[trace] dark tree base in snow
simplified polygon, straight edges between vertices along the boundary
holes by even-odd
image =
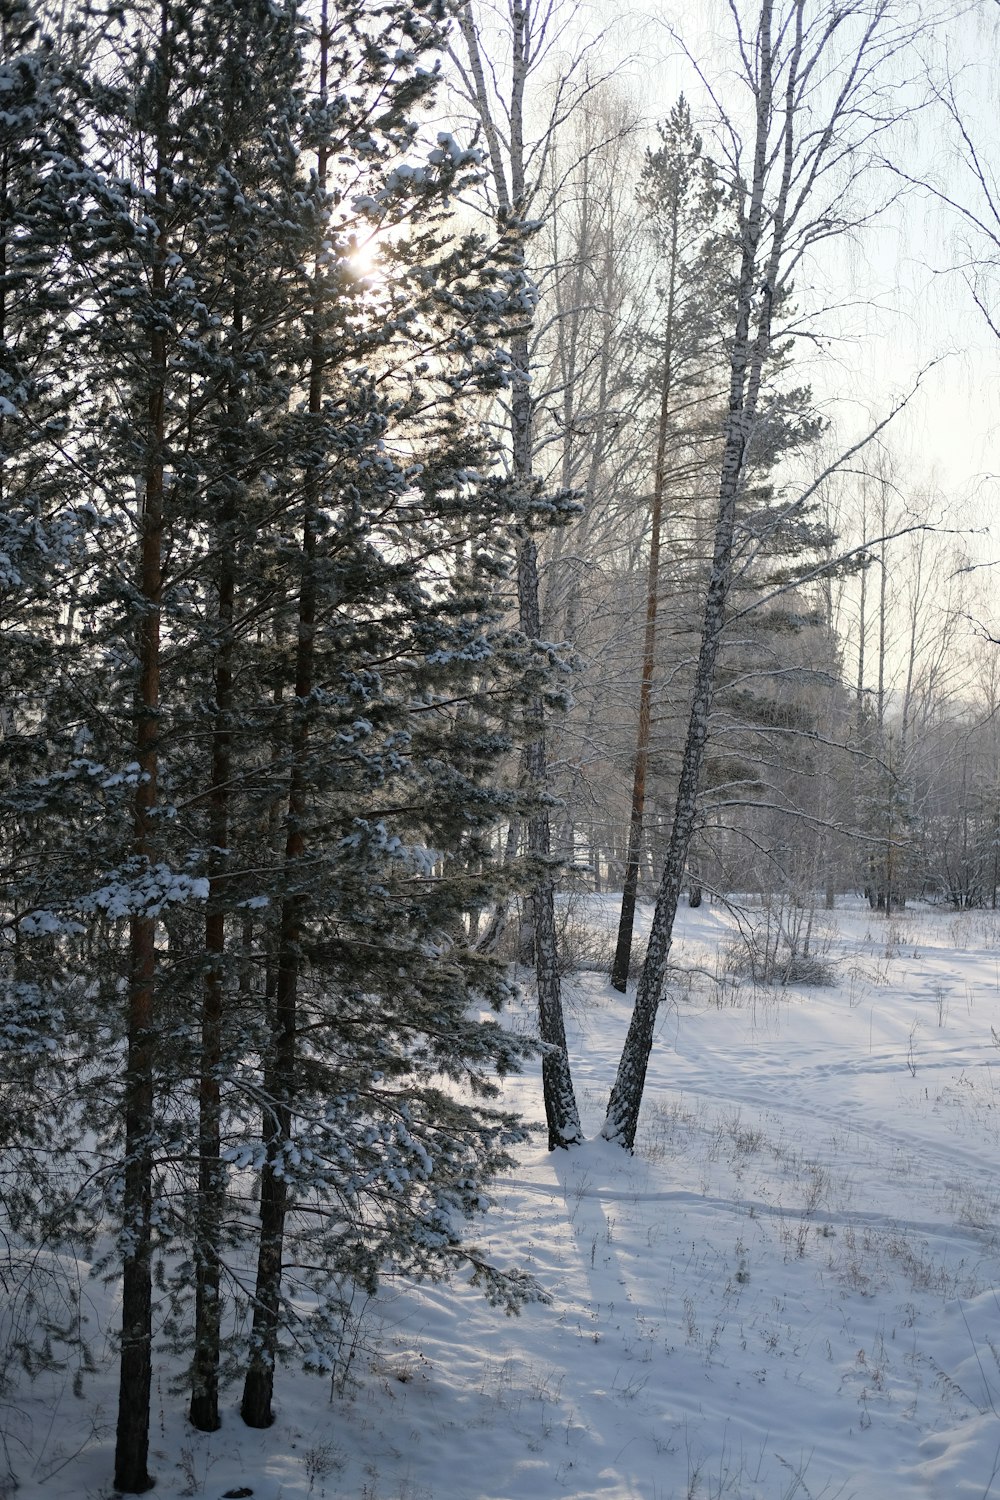
[[[271,1403],[273,1388],[273,1377],[269,1373],[259,1375],[252,1371],[246,1377],[241,1409],[241,1418],[246,1426],[260,1430],[266,1429],[273,1425],[274,1419]]]
[[[219,1430],[222,1426],[218,1411],[217,1393],[213,1393],[202,1396],[193,1396],[189,1407],[189,1419],[192,1425],[199,1431],[209,1433]]]

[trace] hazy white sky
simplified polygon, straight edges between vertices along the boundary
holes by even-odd
[[[975,305],[960,275],[951,269],[962,257],[970,237],[958,218],[926,195],[914,190],[873,229],[827,246],[820,261],[801,282],[804,306],[812,284],[816,301],[840,306],[815,325],[831,339],[822,356],[802,346],[796,358],[816,390],[837,414],[846,436],[859,432],[872,416],[876,421],[929,363],[940,361],[925,375],[921,392],[895,426],[890,442],[911,474],[914,489],[940,489],[960,515],[977,529],[994,522],[993,537],[969,538],[976,551],[1000,557],[1000,347]],[[651,123],[666,112],[681,90],[709,111],[707,98],[669,31],[672,24],[715,77],[723,77],[732,46],[733,24],[726,4],[673,0],[654,9],[635,0],[613,28],[627,86],[640,100]],[[921,76],[924,65],[938,80],[950,69],[984,159],[1000,162],[1000,130],[994,59],[1000,49],[994,14],[975,7],[958,14],[957,8],[924,38],[901,68],[916,80],[899,97],[913,99],[915,88],[928,93]],[[961,167],[958,136],[941,108],[929,104],[890,144],[898,162],[916,176],[928,174],[949,193],[973,204],[968,175]],[[597,25],[606,10],[587,10],[588,23]],[[741,91],[735,81],[725,100],[736,104]]]
[[[799,341],[795,357],[795,381],[809,384],[831,424],[824,463],[873,429],[920,380],[920,390],[884,435],[898,524],[925,518],[938,526],[922,588],[933,588],[937,604],[953,590],[961,549],[980,566],[963,583],[968,595],[955,606],[1000,633],[1000,562],[1000,344],[977,309],[957,267],[969,255],[969,228],[929,193],[883,168],[866,175],[862,190],[869,205],[903,194],[866,230],[823,242],[814,259],[796,272],[796,299],[811,336]],[[555,0],[549,61],[580,55],[581,40],[600,38],[585,57],[592,78],[608,77],[638,108],[652,130],[684,91],[711,150],[713,102],[683,46],[712,81],[718,103],[736,123],[752,99],[740,72],[732,13],[726,0]],[[936,11],[937,22],[895,56],[887,108],[910,116],[879,142],[889,161],[919,181],[931,181],[959,202],[977,203],[961,155],[961,140],[945,109],[933,101],[934,88],[950,75],[983,161],[1000,163],[1000,109],[992,60],[1000,51],[1000,29],[984,9],[945,10],[952,0],[926,0]],[[849,547],[873,532],[854,532],[853,515],[861,513],[862,480],[846,476],[836,486],[842,541]],[[752,39],[759,0],[733,0]],[[908,565],[904,538],[893,561],[894,586],[904,589]],[[900,0],[895,13],[907,28],[921,16],[916,0]],[[975,657],[977,627],[971,623],[958,662]],[[499,37],[509,25],[503,0],[496,0]],[[997,248],[995,296],[1000,305],[1000,252]],[[813,15],[824,0],[807,0]]]

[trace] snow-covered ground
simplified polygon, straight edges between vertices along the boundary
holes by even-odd
[[[153,1460],[159,1496],[246,1494],[265,1500],[312,1496],[362,1500],[684,1500],[726,1496],[749,1500],[1000,1497],[1000,913],[957,915],[925,908],[884,919],[857,904],[822,917],[820,940],[837,978],[831,987],[768,989],[728,976],[718,954],[733,942],[731,918],[709,904],[680,914],[675,957],[700,972],[680,978],[663,1004],[635,1157],[596,1141],[569,1155],[528,1147],[477,1235],[494,1257],[530,1269],[552,1299],[508,1320],[467,1286],[391,1287],[365,1310],[347,1392],[290,1370],[279,1379],[279,1421],[265,1434],[241,1425],[232,1394],[223,1431],[207,1437],[188,1428],[166,1367],[154,1395]],[[109,1494],[115,1385],[99,1368],[75,1395],[67,1378],[46,1375],[9,1393],[3,1429],[22,1495],[64,1500]],[[630,1004],[589,973],[566,983],[573,1072],[589,1135],[599,1131]],[[510,1084],[508,1094],[530,1117],[542,1118],[538,1081],[527,1076]],[[85,1289],[94,1328],[113,1318],[96,1283]],[[588,920],[611,923],[613,910],[591,899]],[[528,1003],[511,1024],[531,1025]]]

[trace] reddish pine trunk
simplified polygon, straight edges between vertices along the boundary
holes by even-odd
[[[650,752],[652,687],[655,663],[657,617],[659,600],[659,570],[665,482],[666,448],[670,412],[674,287],[674,267],[672,263],[664,366],[658,427],[652,510],[643,658],[640,686],[639,715],[628,842],[618,936],[611,976],[612,987],[622,993],[626,992],[631,962],[631,954],[642,842],[646,783]],[[676,223],[673,246],[676,252]]]

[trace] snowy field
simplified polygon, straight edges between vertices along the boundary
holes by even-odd
[[[279,1379],[279,1421],[265,1434],[243,1428],[231,1393],[224,1430],[207,1437],[188,1428],[164,1358],[154,1401],[152,1464],[158,1496],[342,1497],[346,1500],[792,1500],[1000,1497],[1000,915],[920,909],[884,919],[857,905],[820,917],[819,942],[836,975],[829,987],[769,989],[727,972],[732,920],[717,906],[681,912],[674,958],[688,967],[663,1004],[635,1157],[595,1141],[571,1155],[528,1147],[477,1235],[496,1259],[528,1268],[552,1299],[508,1320],[467,1287],[390,1287],[362,1313],[347,1390],[289,1371]],[[100,1367],[75,1395],[68,1377],[46,1375],[9,1393],[2,1433],[21,1496],[71,1500],[109,1495],[115,1389]],[[573,1071],[588,1134],[599,1131],[629,1009],[597,973],[566,981]],[[84,1287],[97,1359],[115,1315],[95,1281]],[[542,1118],[538,1082],[525,1076],[508,1093],[530,1117]],[[587,920],[612,922],[615,913],[591,900]],[[528,1002],[511,1024],[531,1025]]]

